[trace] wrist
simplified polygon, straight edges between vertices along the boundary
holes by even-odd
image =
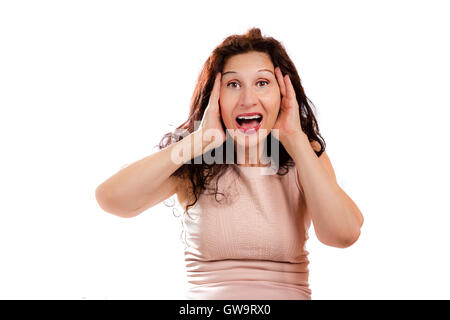
[[[309,140],[307,135],[303,132],[297,132],[297,133],[284,137],[284,141],[280,141],[288,152],[290,155],[293,151],[298,149],[305,145],[309,145]]]
[[[187,162],[198,156],[201,152],[201,135],[195,131],[185,136],[180,140],[170,146],[171,158],[172,161],[177,164],[182,164]]]
[[[191,141],[193,153],[193,158],[197,157],[205,153],[205,151],[209,143],[208,141],[205,141],[204,134],[204,129],[203,131],[202,127],[191,133]]]

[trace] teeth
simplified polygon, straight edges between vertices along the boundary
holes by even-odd
[[[241,120],[245,119],[246,120],[254,119],[258,119],[262,117],[259,115],[255,115],[253,116],[241,116],[237,117],[237,119]]]

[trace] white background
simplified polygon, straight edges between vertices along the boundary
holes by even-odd
[[[0,171],[0,299],[183,299],[185,276],[180,220],[162,203],[131,219],[120,218],[100,210],[94,196],[95,188],[122,167],[156,151],[154,147],[163,135],[186,120],[191,96],[200,70],[211,52],[226,37],[235,33],[241,34],[254,26],[283,43],[297,68],[307,95],[316,105],[319,125],[340,185],[357,204],[366,219],[358,243],[344,250],[319,243],[311,227],[307,248],[310,253],[310,283],[313,299],[449,299],[449,275],[450,211],[447,199],[449,177],[448,126],[450,57],[448,8],[445,1],[231,1],[1,1],[0,6],[0,127],[2,153]]]

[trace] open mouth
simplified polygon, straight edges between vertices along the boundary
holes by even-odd
[[[261,113],[248,113],[246,114],[241,114],[236,117],[236,122],[240,131],[247,134],[255,133],[260,127],[262,123],[263,117]]]

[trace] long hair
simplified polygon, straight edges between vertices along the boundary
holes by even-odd
[[[160,150],[182,139],[187,135],[195,131],[194,122],[202,120],[204,112],[209,102],[209,98],[214,84],[214,78],[218,71],[222,73],[226,59],[235,55],[254,51],[267,53],[270,57],[274,67],[279,67],[283,75],[288,74],[294,88],[298,104],[302,129],[310,141],[317,141],[321,147],[319,151],[314,151],[319,158],[325,149],[325,142],[320,134],[316,118],[312,109],[316,107],[306,96],[297,71],[282,44],[272,37],[263,37],[259,28],[252,28],[242,35],[232,35],[225,38],[221,44],[215,48],[204,64],[198,79],[191,99],[188,119],[176,128],[175,132],[170,132],[164,135],[158,146]],[[217,163],[210,164],[187,161],[171,175],[184,178],[190,182],[194,202],[187,205],[185,212],[196,203],[200,195],[205,192],[211,180],[217,177],[216,185],[213,194],[217,202],[218,186],[218,179],[231,164]],[[279,147],[279,164],[278,175],[285,175],[295,163],[280,142]],[[270,146],[269,140],[275,138],[269,132],[265,145]],[[222,119],[222,125],[226,133],[225,126]],[[210,151],[213,155],[215,150]]]

